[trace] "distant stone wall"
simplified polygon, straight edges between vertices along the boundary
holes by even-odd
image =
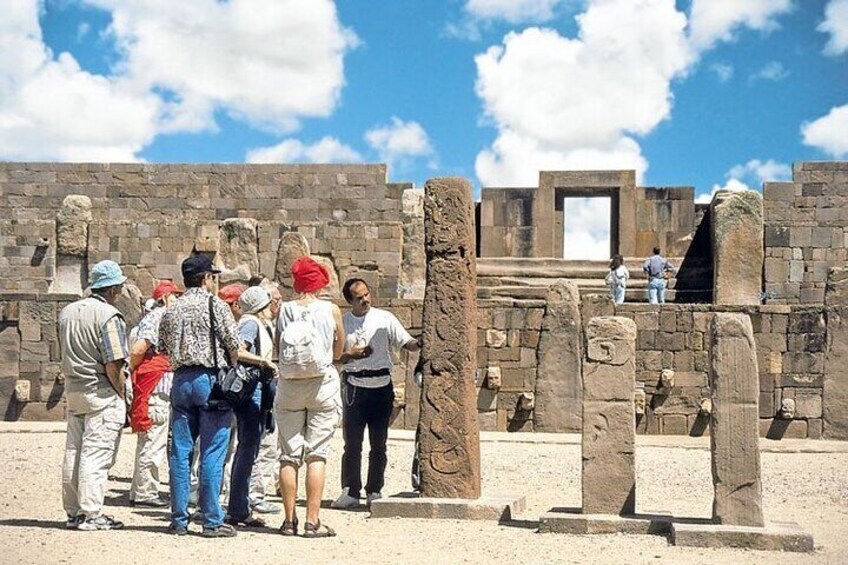
[[[709,398],[710,324],[715,312],[743,312],[751,317],[757,349],[760,386],[760,434],[765,437],[821,438],[826,327],[823,308],[779,305],[740,307],[697,305],[665,305],[660,308],[650,305],[627,304],[616,307],[616,315],[632,318],[637,324],[636,382],[643,383],[647,399],[646,414],[637,420],[637,429],[640,433],[701,435],[708,432],[709,415],[699,414],[702,399]],[[787,420],[776,418],[783,399],[794,399],[796,407],[794,418]],[[668,378],[673,378],[673,387],[663,387],[663,371]]]
[[[0,280],[0,291],[71,291],[84,285],[89,266],[100,259],[115,259],[144,294],[149,294],[158,279],[180,279],[179,263],[192,251],[217,255],[219,265],[236,272],[232,278],[245,278],[258,271],[273,276],[283,233],[296,231],[305,237],[312,254],[324,258],[341,281],[351,274],[364,277],[384,296],[415,295],[415,289],[423,285],[423,272],[402,278],[402,265],[423,265],[423,250],[404,244],[405,238],[416,238],[416,221],[424,226],[413,205],[403,209],[403,193],[412,185],[387,183],[385,165],[233,165],[0,163],[0,268],[5,274]],[[80,213],[76,202],[65,202],[72,195],[89,207]]]
[[[823,304],[829,268],[844,267],[848,258],[848,161],[833,162],[801,162],[794,165],[792,182],[766,182],[763,190],[765,239],[764,283],[768,304]]]
[[[746,313],[751,317],[757,347],[760,388],[760,434],[765,437],[823,437],[823,409],[828,400],[823,395],[828,318],[823,307],[776,305],[741,307],[714,307],[707,305],[655,305],[627,304],[617,307],[614,315],[633,319],[637,326],[636,380],[645,387],[647,413],[636,420],[638,433],[700,435],[708,432],[709,417],[699,416],[701,398],[709,398],[710,323],[716,311]],[[555,330],[545,323],[546,303],[542,300],[499,299],[478,301],[477,374],[478,423],[483,431],[535,431],[539,344],[544,332]],[[67,295],[23,293],[0,294],[0,409],[5,420],[59,420],[64,418],[64,382],[61,374],[56,322],[60,309],[77,297]],[[392,378],[395,385],[395,427],[413,429],[417,426],[420,392],[412,373],[419,354],[400,352]],[[420,335],[422,327],[422,300],[378,299],[377,305],[392,311],[414,336]],[[795,413],[791,420],[776,418],[783,399],[794,399]],[[665,395],[661,382],[664,369],[673,371],[674,385]],[[838,372],[848,360],[831,353],[833,370]],[[595,315],[583,302],[583,317]],[[347,309],[345,301],[338,300],[339,307]]]

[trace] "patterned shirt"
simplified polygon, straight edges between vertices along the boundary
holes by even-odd
[[[165,311],[165,307],[160,306],[155,308],[141,319],[137,327],[136,340],[141,339],[146,339],[159,353],[159,328],[162,317]]]
[[[188,288],[184,294],[165,310],[159,326],[159,348],[169,357],[172,371],[187,366],[215,367],[210,334],[209,298],[213,295],[203,288]],[[228,351],[238,349],[240,345],[237,326],[230,308],[219,298],[213,297],[212,305],[215,319],[218,368],[224,368],[228,366],[230,359]]]
[[[126,333],[126,326],[124,320],[118,316],[113,316],[104,325],[101,332],[101,343],[104,360],[107,363],[129,358],[128,344]]]

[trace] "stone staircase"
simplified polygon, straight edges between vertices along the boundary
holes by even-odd
[[[604,294],[609,292],[604,280],[609,270],[609,261],[572,260],[549,258],[477,258],[477,296],[482,299],[505,297],[529,299],[544,299],[548,288],[555,279],[568,279],[576,282],[581,294]],[[692,265],[691,259],[686,265],[686,273],[689,280],[694,274],[700,288],[693,290],[689,288],[679,293],[677,276],[669,278],[666,294],[666,302],[687,301],[683,297],[689,294],[708,292],[712,282],[711,273],[706,265]],[[647,302],[647,275],[641,270],[645,258],[626,258],[625,264],[631,273],[625,300],[629,302]],[[683,258],[668,258],[677,268],[684,264]]]

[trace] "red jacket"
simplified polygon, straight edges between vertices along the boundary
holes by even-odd
[[[133,399],[130,414],[131,427],[134,432],[147,432],[153,424],[148,413],[150,396],[165,373],[170,370],[170,364],[167,356],[163,354],[153,353],[151,348],[140,365],[136,369],[132,375],[133,391]]]

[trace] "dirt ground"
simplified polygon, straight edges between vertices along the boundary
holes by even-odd
[[[576,442],[559,436],[487,434],[482,446],[484,494],[525,494],[528,510],[516,524],[427,520],[369,519],[367,511],[322,510],[322,519],[339,532],[334,539],[285,538],[276,533],[281,518],[272,515],[268,532],[240,532],[236,538],[208,540],[195,535],[178,538],[166,534],[168,512],[128,507],[128,493],[136,437],[126,434],[108,486],[106,512],[127,523],[124,532],[78,532],[65,530],[60,494],[63,433],[34,433],[6,427],[0,438],[0,564],[111,563],[148,565],[160,563],[380,563],[431,564],[438,563],[738,563],[743,564],[848,563],[848,446],[822,442],[795,442],[795,450],[780,446],[762,453],[765,520],[794,520],[814,535],[817,549],[814,554],[785,554],[766,552],[680,548],[671,546],[664,537],[652,536],[537,534],[535,528],[539,515],[554,506],[580,506],[580,449]],[[640,438],[637,453],[637,512],[665,511],[681,517],[710,517],[711,510],[710,455],[705,441],[689,442],[686,447],[674,447],[674,438]],[[385,495],[409,490],[409,462],[414,448],[408,434],[392,432]],[[328,470],[327,503],[338,494],[341,439],[337,434]]]

